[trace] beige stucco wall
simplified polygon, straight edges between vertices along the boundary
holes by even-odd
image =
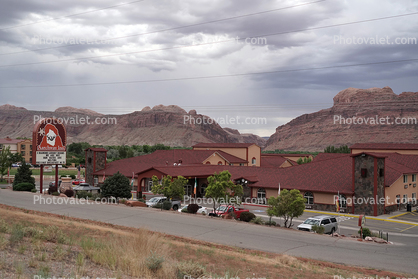
[[[361,149],[352,149],[351,153],[354,154],[365,152],[366,153],[374,153],[372,152],[381,153],[392,153],[407,154],[418,155],[418,150],[392,150],[374,149],[369,149],[365,150]]]
[[[285,161],[280,167],[280,168],[284,168],[294,166],[292,164],[287,161]]]
[[[4,143],[3,146],[4,149],[8,147],[10,147],[10,152],[12,153],[16,153],[17,151],[17,143],[13,143],[9,144],[10,143]]]
[[[402,202],[403,195],[406,194],[408,195],[408,198],[412,198],[412,194],[415,193],[416,196],[418,192],[418,187],[412,185],[418,185],[418,181],[412,182],[412,174],[409,174],[407,183],[403,183],[403,175],[396,180],[390,187],[385,187],[385,194],[386,198],[385,202],[385,206],[388,206],[396,204],[396,195],[400,195],[401,201]],[[408,189],[405,189],[404,185],[408,185]],[[418,176],[417,174],[417,178],[418,180]]]
[[[211,162],[209,163],[213,165],[218,165],[218,162],[222,162],[222,165],[225,165],[226,163],[226,161],[216,153],[215,153],[213,154],[209,157],[209,158],[204,161],[203,160],[203,164],[207,164],[207,162]]]
[[[248,161],[248,165],[251,166],[251,160],[254,156],[256,159],[256,166],[260,166],[261,149],[257,145],[253,145],[249,147],[248,148],[248,155],[247,152],[247,148],[243,147],[244,148],[194,148],[194,150],[220,150],[237,157]]]
[[[25,161],[25,162],[32,163],[30,160],[31,157],[32,159],[32,150],[31,148],[32,142],[33,141],[28,139],[18,143],[17,146],[17,152],[21,154],[24,157]],[[24,150],[22,149],[22,145],[26,146],[25,147]],[[24,154],[21,153],[24,152]]]
[[[256,159],[256,163],[255,166],[259,167],[260,165],[261,153],[261,149],[257,145],[253,145],[249,147],[248,148],[248,160],[249,166],[253,166],[252,162],[252,158],[254,158]]]

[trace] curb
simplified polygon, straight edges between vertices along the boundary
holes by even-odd
[[[406,213],[403,213],[386,218],[382,218],[372,217],[366,216],[366,219],[381,221],[396,223],[409,225],[414,226],[418,226],[418,223],[405,221],[399,220],[394,220],[391,218],[395,218],[406,214],[409,212],[404,212]],[[350,217],[355,218],[359,218],[359,215],[345,214],[338,213],[332,212],[321,211],[309,210],[304,210],[305,212],[321,214],[332,215]],[[263,205],[259,205],[253,204],[243,203],[243,205],[257,206],[260,207],[267,207],[269,206]]]

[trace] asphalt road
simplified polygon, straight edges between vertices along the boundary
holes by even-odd
[[[35,194],[0,190],[0,203],[23,208],[94,220],[120,225],[148,229],[165,233],[239,247],[322,260],[338,263],[368,267],[384,270],[389,270],[412,274],[418,274],[418,238],[412,236],[396,235],[392,237],[393,245],[358,242],[351,239],[340,239],[288,229],[273,228],[229,220],[164,211],[148,208],[133,208],[116,205],[84,205],[44,204],[34,203]]]

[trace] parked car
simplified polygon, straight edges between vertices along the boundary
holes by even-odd
[[[85,183],[85,180],[83,179],[76,179],[72,181],[72,184],[75,185],[79,185],[81,183]]]
[[[329,233],[331,234],[335,232],[338,228],[338,223],[336,218],[331,216],[325,215],[320,215],[312,217],[311,217],[307,219],[301,224],[297,227],[298,230],[307,231],[312,231],[312,227],[315,225],[319,226],[323,226],[325,228],[324,233]]]
[[[206,214],[208,213],[208,209],[207,207],[203,207],[199,205],[199,210],[198,208],[197,214]],[[188,205],[185,205],[178,209],[179,212],[183,212],[181,211],[186,208],[187,210]]]
[[[209,214],[209,216],[219,216],[221,217],[225,215],[233,213],[234,214],[236,219],[239,219],[242,212],[249,212],[249,210],[248,209],[240,208],[236,208],[235,206],[229,205],[220,205],[215,211],[214,213],[213,209]]]
[[[152,198],[146,202],[147,207],[152,207],[158,205],[156,204],[161,204],[168,199],[165,197],[154,197]],[[178,210],[181,206],[181,201],[176,200],[172,200],[172,209],[174,210]]]

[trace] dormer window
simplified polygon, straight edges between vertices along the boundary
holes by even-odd
[[[406,183],[408,182],[408,176],[407,175],[403,175],[403,182]]]
[[[361,177],[365,178],[366,176],[367,178],[367,169],[366,168],[362,168],[361,171]]]
[[[256,163],[256,158],[254,156],[252,159],[252,164],[255,165]]]

